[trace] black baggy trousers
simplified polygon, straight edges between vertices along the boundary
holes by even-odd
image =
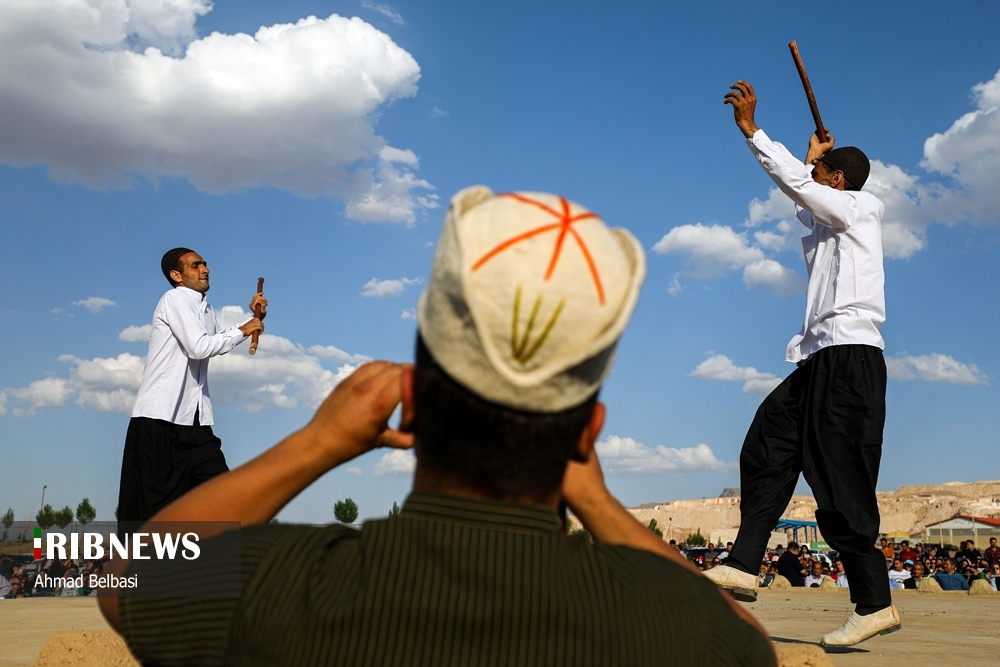
[[[771,533],[791,499],[801,470],[814,494],[818,508],[815,514],[819,529],[829,546],[839,551],[848,578],[851,600],[859,606],[881,608],[892,604],[884,555],[875,547],[880,521],[875,492],[880,463],[885,415],[886,368],[881,349],[865,345],[837,345],[826,347],[811,355],[762,402],[746,435],[740,458],[741,486],[741,526],[730,556],[730,565],[757,574]]]
[[[168,421],[142,417],[131,417],[126,436],[121,473],[118,512],[119,528],[145,522],[167,505],[202,483],[229,470],[219,440],[209,425],[200,425],[196,413],[194,425],[189,426],[174,424]]]

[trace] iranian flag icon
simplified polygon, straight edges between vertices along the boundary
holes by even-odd
[[[36,527],[34,530],[34,558],[39,560],[42,556],[42,531],[40,527]]]

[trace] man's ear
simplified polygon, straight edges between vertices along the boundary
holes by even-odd
[[[838,190],[842,191],[846,189],[846,179],[842,170],[837,170],[831,174],[830,185],[834,188]]]
[[[571,457],[572,461],[583,463],[588,461],[592,455],[595,448],[595,444],[604,424],[606,413],[606,409],[604,404],[600,402],[596,402],[589,420],[580,436],[575,449]]]
[[[180,272],[176,270],[170,270],[170,276],[171,280],[175,286],[182,283],[182,276]]]
[[[417,414],[417,408],[415,400],[415,369],[413,365],[406,364],[403,369],[400,379],[401,411],[401,416],[399,430],[406,432],[412,432],[415,422]]]

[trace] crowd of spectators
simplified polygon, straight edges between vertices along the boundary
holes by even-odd
[[[967,590],[976,579],[983,579],[996,591],[1000,582],[1000,549],[995,538],[990,538],[990,547],[980,552],[972,540],[963,541],[956,550],[946,550],[942,547],[917,544],[912,547],[905,539],[897,548],[890,545],[886,539],[881,539],[881,550],[886,557],[891,587],[895,589],[917,589],[925,578],[933,577],[943,590]]]
[[[964,541],[957,550],[946,551],[942,546],[917,544],[913,546],[905,540],[895,547],[882,537],[879,550],[885,555],[891,589],[917,589],[924,578],[933,577],[944,590],[968,590],[974,580],[983,578],[996,592],[1000,586],[1000,548],[995,537],[990,539],[990,547],[980,552],[972,540]],[[97,591],[88,587],[90,575],[102,575],[104,561],[56,560],[41,559],[28,564],[18,565],[11,557],[1,557],[0,562],[0,598],[97,596]],[[843,564],[833,551],[830,555],[811,551],[808,546],[790,542],[787,547],[768,548],[759,571],[760,587],[769,587],[777,574],[783,575],[794,587],[819,587],[828,576],[838,587],[848,588],[848,581]],[[710,542],[706,549],[688,550],[689,557],[699,570],[705,571],[726,564],[733,542],[728,542],[725,548]],[[82,587],[66,583],[70,578],[78,582],[83,573]],[[670,540],[670,546],[682,550],[674,540]],[[37,577],[42,575],[42,584],[35,585]]]
[[[894,546],[882,537],[879,548],[885,557],[891,589],[918,589],[925,578],[933,577],[943,590],[968,590],[973,581],[983,578],[996,592],[1000,583],[1000,548],[995,537],[990,539],[990,547],[980,552],[972,540],[963,541],[957,549],[946,550],[943,546],[917,544],[912,545],[907,539]],[[783,576],[794,586],[818,588],[828,576],[839,588],[849,588],[848,580],[843,563],[833,550],[827,554],[811,551],[808,546],[791,542],[785,547],[768,548],[759,570],[760,587],[769,587],[777,574]],[[725,564],[732,546],[730,541],[724,549],[718,548],[711,542],[706,550],[688,550],[689,557],[701,571],[708,570]]]
[[[87,561],[67,559],[61,560],[40,559],[29,563],[20,564],[10,557],[0,557],[0,600],[30,597],[63,597],[96,596],[98,591],[89,587],[91,575],[99,576],[103,573],[104,560]],[[78,582],[84,585],[77,586]]]

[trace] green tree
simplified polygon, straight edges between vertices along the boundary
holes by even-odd
[[[700,532],[700,527],[696,532],[688,535],[682,544],[689,546],[704,546],[707,544],[707,540]]]
[[[55,512],[50,504],[46,504],[36,515],[36,521],[39,526],[44,529],[47,529],[56,523]]]
[[[350,498],[341,501],[337,501],[334,506],[334,514],[336,519],[342,523],[347,524],[353,524],[357,518],[359,512],[357,504]]]
[[[68,505],[63,508],[55,512],[54,515],[55,524],[59,526],[61,530],[71,523],[72,523],[74,516],[74,512]]]
[[[116,504],[116,507],[114,511],[114,516],[117,521],[119,513],[119,508]]]
[[[398,503],[394,502],[388,516],[391,518],[396,516],[398,515],[400,510],[399,511]]]
[[[3,537],[5,541],[7,538],[7,531],[11,529],[9,528],[14,525],[14,508],[8,507],[6,512],[0,519],[0,523],[3,523]]]
[[[91,504],[88,498],[84,498],[81,503],[77,506],[76,513],[76,517],[82,526],[93,521],[96,517],[96,509]]]
[[[656,519],[654,518],[650,520],[650,521],[647,527],[648,529],[662,539],[663,535],[662,530],[658,528]]]
[[[9,529],[13,523],[15,519],[14,511],[10,507],[5,514],[0,517],[0,521],[4,527],[4,535],[3,540],[6,541],[7,537],[7,533]]]

